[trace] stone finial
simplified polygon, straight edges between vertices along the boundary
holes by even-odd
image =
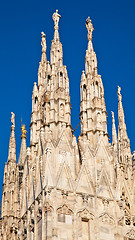
[[[41,39],[42,52],[46,52],[46,36],[44,32],[41,32],[41,37],[42,41]]]
[[[53,17],[54,25],[54,29],[57,30],[60,28],[58,26],[59,20],[60,17],[61,19],[61,15],[58,14],[58,10],[57,9],[55,13],[53,13],[52,19]]]
[[[84,82],[85,82],[86,77],[85,76],[85,71],[83,69],[81,79],[82,84]]]
[[[21,138],[26,138],[26,134],[27,132],[25,128],[25,124],[23,124],[21,128],[21,132],[22,132]]]
[[[36,95],[38,91],[37,84],[38,83],[34,82],[33,90],[33,94],[35,94]]]
[[[88,33],[87,38],[88,36],[88,41],[92,41],[92,33],[94,29],[90,19],[90,18],[89,16],[86,20],[86,26]]]

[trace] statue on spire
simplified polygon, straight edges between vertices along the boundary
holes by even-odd
[[[121,92],[120,94],[121,89],[122,88],[118,86],[117,94],[118,96],[118,101],[120,102],[122,99]]]
[[[44,32],[41,32],[42,35],[41,36],[42,39],[41,44],[42,48],[42,52],[46,52],[46,37],[45,39],[46,36]]]
[[[11,120],[12,126],[16,127],[15,126],[15,115],[12,111],[11,114]]]
[[[88,36],[88,41],[92,41],[92,33],[94,29],[90,19],[90,18],[89,16],[86,20],[86,26],[88,33],[87,38]]]
[[[52,17],[54,22],[54,29],[57,30],[58,30],[59,26],[58,28],[59,18],[61,18],[61,14],[60,16],[57,9],[56,11],[53,15]]]
[[[25,124],[23,124],[21,128],[21,132],[22,132],[21,138],[26,138],[26,134],[27,132],[25,128]]]
[[[114,113],[115,112],[111,111],[112,119],[113,124],[115,120],[114,119]]]

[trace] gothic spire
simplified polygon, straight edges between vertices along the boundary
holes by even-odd
[[[46,36],[44,32],[41,32],[41,37],[42,41],[41,39],[42,52],[41,63],[44,63],[46,60]]]
[[[118,112],[119,126],[119,130],[122,130],[122,128],[125,132],[126,134],[126,127],[124,113],[122,103],[122,96],[120,90],[121,92],[121,89],[118,85],[118,92],[117,90],[118,100]]]
[[[52,19],[53,17],[54,25],[54,39],[52,40],[51,51],[51,64],[54,64],[58,66],[58,67],[62,67],[63,63],[63,55],[62,44],[60,42],[58,28],[59,30],[58,22],[59,24],[59,20],[61,17],[58,12],[58,11],[57,9],[55,13],[53,13]]]
[[[125,119],[123,107],[122,102],[122,96],[120,90],[121,92],[121,89],[118,85],[118,92],[117,90],[118,100],[118,118],[119,122],[118,133],[118,140],[121,141],[122,141],[122,139],[127,141],[128,145],[130,145],[130,143],[129,139],[127,135],[126,125],[125,123]]]
[[[105,140],[106,144],[108,144],[107,124],[106,115],[107,115],[104,97],[104,89],[101,77],[97,72],[97,61],[96,54],[93,49],[92,40],[92,33],[94,29],[90,19],[90,17],[89,16],[86,20],[86,26],[88,33],[87,35],[88,39],[88,47],[86,51],[85,62],[85,72],[83,71],[82,73],[80,89],[81,87],[81,99],[80,108],[81,130],[81,135],[87,135],[88,139],[92,142],[93,147],[95,147],[99,140],[100,135],[103,135]]]
[[[128,163],[129,161],[131,165],[131,154],[130,145],[130,141],[128,137],[126,128],[124,112],[122,102],[121,88],[118,85],[118,92],[117,90],[118,100],[118,121],[119,119],[118,134],[119,150],[119,159],[120,163],[128,165]]]
[[[42,49],[41,62],[39,62],[38,77],[38,84],[40,92],[42,92],[44,84],[45,84],[45,74],[47,66],[47,62],[46,51],[46,46],[47,48],[46,43],[46,36],[44,32],[41,32],[41,43]]]
[[[21,128],[22,135],[21,136],[21,147],[19,160],[19,164],[24,164],[25,159],[26,155],[26,134],[27,132],[25,128],[25,127],[24,123]]]
[[[57,41],[59,41],[59,31],[58,33],[59,28],[58,24],[59,22],[59,18],[61,18],[61,17],[58,12],[58,11],[57,9],[55,13],[53,13],[52,19],[53,17],[54,25],[54,39],[55,43]]]
[[[15,137],[15,115],[12,111],[11,114],[11,124],[12,122],[11,128],[11,132],[9,144],[9,148],[8,161],[9,162],[11,161],[16,162],[16,144],[15,140],[16,142]]]
[[[114,112],[113,111],[111,112],[112,116],[112,144],[116,146],[117,144],[117,136],[115,123]]]
[[[86,27],[88,32],[87,36],[88,40],[88,44],[91,42],[92,42],[92,33],[94,29],[90,19],[90,18],[89,16],[86,20]],[[91,50],[88,45],[88,49],[90,51]]]
[[[92,33],[94,29],[90,19],[90,18],[89,16],[86,20],[86,27],[88,32],[87,36],[88,40],[88,47],[86,51],[85,64],[85,68],[86,74],[90,73],[88,74],[92,75],[97,73],[97,60],[96,55],[93,49],[92,38]]]

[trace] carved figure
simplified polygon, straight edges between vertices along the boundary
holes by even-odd
[[[60,104],[60,116],[63,117],[64,115],[64,105],[62,104]]]
[[[46,36],[44,32],[41,32],[42,36],[41,35],[42,41],[41,40],[42,51],[44,51],[46,52],[46,40],[45,36]]]
[[[23,124],[21,128],[22,135],[21,138],[24,137],[26,138],[26,134],[27,132],[25,128],[25,124]]]
[[[112,118],[114,121],[114,113],[115,112],[111,111]]]
[[[52,17],[54,22],[54,29],[57,30],[58,30],[58,28],[59,18],[62,16],[58,14],[58,10],[56,10],[56,11],[53,15]]]
[[[11,113],[11,120],[12,126],[15,126],[15,115],[12,111]]]
[[[122,99],[121,92],[120,94],[121,89],[122,88],[118,86],[117,94],[118,96],[118,100],[121,101]]]
[[[102,121],[100,112],[98,112],[97,115],[97,126],[100,127],[101,127],[101,125]]]
[[[87,38],[88,36],[88,41],[92,41],[92,33],[94,29],[90,19],[90,18],[89,16],[86,20],[86,26],[88,33]]]

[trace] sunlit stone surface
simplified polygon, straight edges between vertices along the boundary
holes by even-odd
[[[59,38],[59,25],[60,16],[57,10],[53,15],[54,27],[54,38],[51,45],[51,60],[47,62],[46,53],[46,37],[43,31],[41,37],[42,54],[38,72],[38,85],[34,83],[32,98],[32,109],[30,130],[31,134],[30,142],[30,146],[26,148],[26,130],[23,124],[21,128],[22,131],[20,157],[16,165],[15,114],[12,112],[11,121],[11,134],[9,144],[9,151],[8,160],[5,165],[0,226],[0,239],[27,240],[117,240],[135,239],[135,186],[135,153],[131,156],[130,143],[127,134],[122,101],[121,90],[118,86],[118,114],[119,124],[117,137],[114,115],[112,111],[112,144],[109,143],[107,129],[107,115],[104,97],[104,90],[101,77],[97,71],[97,60],[96,55],[93,49],[92,38],[93,26],[89,17],[86,21],[86,27],[88,31],[88,47],[86,51],[85,64],[85,69],[82,73],[80,88],[81,95],[80,110],[80,115],[81,133],[77,142],[71,126],[71,108],[69,92],[69,81],[66,68],[63,64],[63,56],[62,45]]]

